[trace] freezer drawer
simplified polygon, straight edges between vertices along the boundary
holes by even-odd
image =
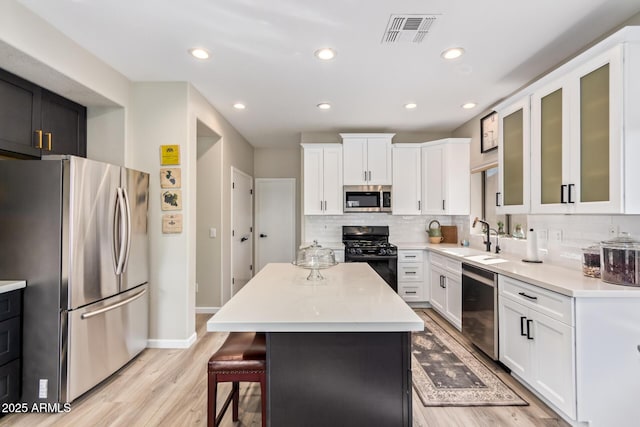
[[[62,375],[62,402],[71,402],[119,369],[146,347],[148,335],[148,283],[86,307],[64,313],[67,321],[68,340],[63,351],[67,351],[66,375]]]

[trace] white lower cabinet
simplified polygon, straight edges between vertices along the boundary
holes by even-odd
[[[398,282],[398,293],[406,302],[422,302],[428,300],[428,291],[425,293],[425,276],[424,251],[420,250],[398,250],[397,278]]]
[[[462,312],[462,284],[461,271],[462,263],[441,255],[430,253],[429,277],[430,299],[432,308],[448,320],[459,330],[461,330],[462,322],[461,318]]]
[[[576,375],[575,352],[575,330],[572,316],[566,316],[565,313],[572,313],[573,299],[559,294],[536,287],[501,275],[499,279],[499,359],[518,377],[572,420],[576,418]]]

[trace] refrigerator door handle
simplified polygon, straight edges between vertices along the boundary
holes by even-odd
[[[122,189],[124,198],[126,211],[126,248],[124,260],[122,266],[122,272],[123,274],[126,270],[128,263],[130,251],[131,241],[131,214],[130,203],[129,199],[128,194],[125,188]]]
[[[125,259],[127,243],[126,238],[126,208],[124,200],[122,188],[118,187],[117,190],[117,195],[120,219],[119,223],[120,227],[119,234],[119,238],[120,246],[117,257],[116,271],[115,272],[117,276],[123,273],[124,257]]]
[[[147,289],[143,289],[143,290],[122,301],[109,305],[93,311],[84,313],[81,315],[81,319],[87,319],[104,313],[115,309],[130,303],[139,298],[143,296],[147,291]]]

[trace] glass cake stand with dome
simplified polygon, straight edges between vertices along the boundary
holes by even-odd
[[[320,281],[325,279],[320,272],[320,270],[329,268],[337,264],[334,251],[328,248],[322,248],[315,240],[312,245],[305,248],[300,249],[297,254],[297,259],[292,263],[296,266],[311,270],[306,280],[313,281]]]

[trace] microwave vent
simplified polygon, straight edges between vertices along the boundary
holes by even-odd
[[[382,44],[391,44],[404,42],[417,43],[421,43],[429,32],[436,19],[436,15],[431,14],[425,15],[412,14],[408,15],[403,15],[391,14],[387,26],[382,39]]]

